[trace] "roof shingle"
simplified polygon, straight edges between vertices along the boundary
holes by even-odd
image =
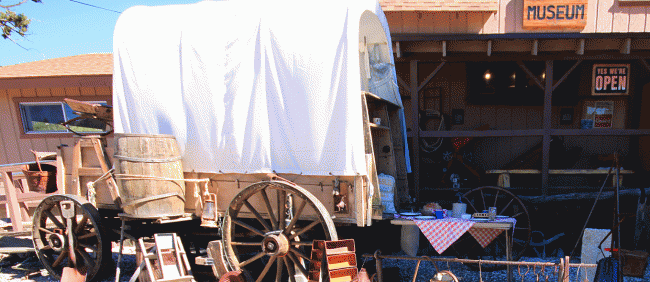
[[[51,59],[0,67],[0,78],[14,78],[43,77],[66,76],[104,75],[111,75],[113,70],[113,59],[112,54],[85,54],[73,56]]]

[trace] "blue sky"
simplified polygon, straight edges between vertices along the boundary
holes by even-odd
[[[13,36],[15,43],[9,40],[0,39],[0,66],[4,66],[47,59],[91,53],[112,53],[112,37],[115,24],[120,14],[113,11],[122,12],[130,7],[138,5],[147,5],[151,6],[175,4],[183,4],[200,2],[200,0],[75,0],[42,0],[43,3],[28,2],[12,9],[17,13],[23,13],[31,19],[28,34],[24,38],[17,35]],[[20,0],[4,0],[1,4],[6,5],[16,3]],[[96,6],[92,7],[78,2]],[[96,7],[104,8],[112,11],[108,11]]]

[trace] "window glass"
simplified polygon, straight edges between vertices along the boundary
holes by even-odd
[[[25,134],[36,133],[40,134],[45,133],[64,133],[71,132],[60,124],[78,117],[68,105],[62,102],[23,102],[19,104]],[[106,132],[106,125],[99,121],[94,119],[79,119],[69,124],[70,129],[76,132]],[[89,102],[105,105],[108,103],[103,102]]]
[[[60,125],[65,119],[62,110],[61,103],[20,103],[20,109],[22,116],[24,128],[26,133],[36,133],[59,132],[65,132],[67,131],[64,126]]]

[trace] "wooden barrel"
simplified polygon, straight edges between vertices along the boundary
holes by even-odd
[[[115,140],[116,147],[114,159],[115,175],[119,189],[122,202],[122,208],[126,214],[141,218],[150,218],[183,215],[185,206],[185,185],[183,180],[183,172],[179,146],[174,137],[170,135],[122,134],[115,134]]]

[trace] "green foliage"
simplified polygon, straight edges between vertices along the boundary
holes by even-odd
[[[6,10],[4,12],[0,12],[0,26],[2,29],[2,37],[6,39],[11,37],[12,34],[17,34],[21,36],[25,36],[26,31],[27,32],[30,21],[23,13],[17,14],[10,9],[25,3],[29,0],[20,0],[22,1],[7,5],[0,5],[0,8],[4,8]],[[41,0],[30,0],[36,3],[41,3]]]
[[[64,126],[60,124],[48,123],[44,122],[32,121],[32,132],[67,132],[67,130]],[[95,128],[79,126],[70,126],[70,129],[76,132],[103,132],[103,130]]]

